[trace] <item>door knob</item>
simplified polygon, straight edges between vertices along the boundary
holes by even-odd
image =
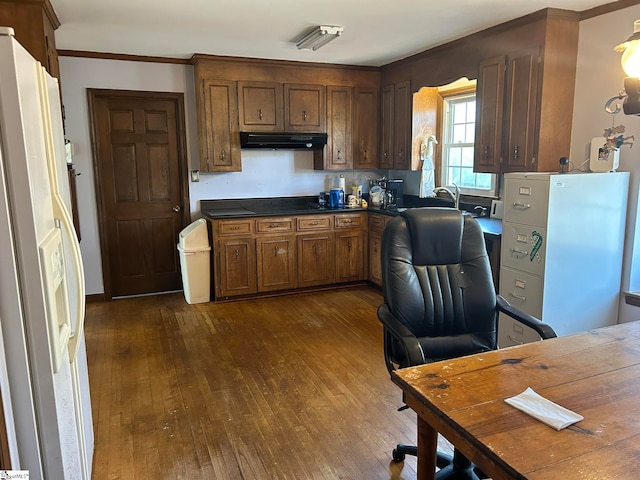
[[[180,205],[176,205],[171,209],[175,212],[179,212],[181,211],[181,207]]]

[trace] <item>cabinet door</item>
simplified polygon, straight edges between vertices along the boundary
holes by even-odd
[[[325,89],[323,85],[284,84],[284,93],[285,131],[290,132],[326,132],[326,112]]]
[[[306,287],[333,284],[334,280],[335,248],[333,233],[325,231],[312,234],[297,235],[298,287]]]
[[[377,89],[373,88],[362,88],[358,87],[354,89],[353,128],[353,160],[354,168],[359,169],[377,169],[379,164],[378,155],[378,101],[379,93]]]
[[[239,123],[241,131],[258,132],[266,131],[275,132],[280,132],[284,130],[283,111],[283,92],[281,83],[271,82],[238,82]]]
[[[476,91],[476,119],[474,165],[474,172],[499,173],[502,153],[502,134],[503,124],[505,56],[499,56],[480,63]]]
[[[240,295],[252,294],[257,292],[256,271],[256,251],[254,238],[249,237],[222,239],[218,241],[218,250],[219,260],[216,266],[216,277],[217,281],[216,292],[216,298]]]
[[[381,258],[380,254],[381,244],[381,232],[369,232],[369,280],[379,286],[382,286],[381,269]]]
[[[352,121],[351,117],[352,109],[352,92],[350,87],[334,86],[329,86],[327,89],[327,111],[328,121],[327,130],[328,136],[327,141],[327,145],[325,149],[324,168],[328,169],[343,170],[349,169],[353,166],[351,129]]]
[[[537,136],[537,129],[539,85],[538,73],[539,75],[540,49],[536,47],[507,55],[507,72],[505,126],[504,132],[505,138],[505,149],[503,155],[503,172],[526,171],[535,170],[535,140]]]
[[[411,116],[412,112],[412,94],[410,80],[395,84],[394,100],[394,154],[393,168],[398,169],[411,169],[411,134],[412,120]]]
[[[335,233],[336,239],[336,283],[355,281],[364,279],[364,258],[365,248],[364,241],[365,237],[362,231],[355,230],[349,231],[338,231]]]
[[[208,80],[202,79],[200,104],[201,118],[199,125],[200,153],[200,170],[207,172],[241,171],[241,162],[239,138],[236,82],[224,80]]]
[[[389,85],[382,88],[381,95],[381,134],[380,157],[380,168],[385,169],[393,169],[394,135],[394,106],[395,94],[394,85]]]
[[[257,255],[257,268],[258,291],[261,292],[296,288],[295,235],[265,235],[256,237]]]

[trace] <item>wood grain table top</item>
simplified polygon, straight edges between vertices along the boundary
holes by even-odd
[[[442,434],[492,478],[565,479],[640,479],[640,321],[590,331],[578,334],[400,370],[393,373],[392,378],[406,393],[406,403],[418,413],[419,421]],[[522,393],[528,387],[554,402],[584,416],[584,420],[558,432],[506,403],[503,399]]]

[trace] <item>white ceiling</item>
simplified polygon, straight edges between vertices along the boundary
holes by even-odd
[[[50,0],[62,24],[55,33],[57,49],[179,58],[188,58],[197,53],[359,65],[380,66],[421,51],[547,7],[552,7],[580,11],[609,2],[597,0],[307,0]],[[317,51],[298,51],[294,42],[305,30],[318,25],[337,25],[345,27],[343,35]]]

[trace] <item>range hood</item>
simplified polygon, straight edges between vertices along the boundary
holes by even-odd
[[[327,144],[327,133],[268,133],[266,132],[260,133],[240,132],[241,148],[252,149],[279,149],[320,150]]]

